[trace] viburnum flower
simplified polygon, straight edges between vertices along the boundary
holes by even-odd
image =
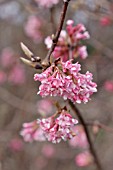
[[[42,39],[42,31],[41,33],[42,20],[38,17],[33,15],[29,17],[27,22],[24,27],[25,32],[29,38],[30,37],[35,43],[39,43]]]
[[[94,159],[93,161],[93,157],[90,152],[86,151],[82,152],[84,153],[79,153],[75,158],[75,163],[80,167],[84,167],[89,165],[93,163]]]
[[[25,123],[23,124],[23,128],[20,133],[21,137],[22,135],[24,139],[24,141],[29,142],[31,142],[35,140],[36,141],[45,141],[46,139],[45,138],[42,130],[37,123],[37,121],[32,121],[34,122]]]
[[[73,132],[77,134],[77,136],[72,138],[73,139],[69,140],[69,145],[73,147],[74,148],[79,147],[80,148],[84,148],[85,149],[89,147],[89,146],[86,135],[84,129],[82,125],[78,125],[75,127],[73,127]]]
[[[60,36],[58,40],[57,45],[53,53],[53,57],[56,58],[62,58],[63,61],[67,61],[68,59],[72,59],[77,57],[79,56],[83,59],[85,59],[88,55],[87,51],[87,47],[86,46],[81,44],[81,40],[85,40],[90,38],[89,34],[86,30],[86,29],[83,24],[78,24],[77,26],[73,26],[74,22],[73,20],[68,20],[67,23],[66,31],[64,30],[61,31]],[[45,40],[45,43],[48,49],[50,49],[52,44],[52,39],[51,37],[47,37]]]
[[[39,5],[40,6],[48,8],[50,8],[54,5],[55,5],[60,1],[58,0],[35,0]]]
[[[40,127],[44,133],[45,137],[50,141],[53,143],[58,143],[62,140],[66,141],[66,140],[70,139],[74,136],[76,135],[74,133],[73,135],[72,127],[76,125],[79,122],[76,119],[72,118],[72,117],[67,111],[63,110],[62,111],[58,117],[56,118],[53,116],[50,117],[46,119],[44,117],[42,120],[38,119],[37,121],[39,125],[40,123]]]
[[[84,102],[85,104],[89,100],[91,95],[98,90],[95,88],[97,87],[96,83],[92,82],[92,74],[87,71],[86,74],[82,74],[80,73],[81,67],[81,65],[77,63],[73,64],[72,65],[72,60],[68,60],[70,61],[64,62],[60,61],[56,63],[54,63],[43,72],[40,74],[35,74],[34,76],[34,80],[37,81],[37,80],[41,82],[41,86],[40,84],[38,95],[39,93],[42,97],[51,96],[58,96],[63,97],[64,100],[69,99],[74,103],[76,102],[79,103]]]
[[[59,114],[57,118],[55,116],[57,115],[54,115],[48,118],[38,119],[35,121],[29,123],[25,123],[23,124],[23,128],[20,133],[21,137],[22,135],[24,139],[26,142],[32,142],[33,140],[38,141],[45,141],[47,138],[47,140],[52,142],[53,143],[58,143],[62,140],[66,141],[67,140],[72,138],[75,134],[72,130],[72,128],[79,122],[76,119],[72,118],[72,117],[66,110],[62,110]]]

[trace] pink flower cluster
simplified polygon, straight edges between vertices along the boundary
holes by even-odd
[[[39,5],[40,6],[48,8],[50,8],[54,5],[55,5],[60,1],[58,0],[35,0]]]
[[[41,128],[43,131],[46,138],[53,143],[58,143],[63,139],[65,141],[72,138],[73,136],[72,127],[78,123],[79,122],[75,119],[73,119],[71,115],[65,111],[63,110],[60,114],[60,116],[55,119],[54,117],[51,117],[47,119],[38,120],[38,124],[39,123]]]
[[[92,74],[88,72],[85,73],[87,74],[82,74],[79,72],[81,69],[81,65],[77,63],[74,64],[73,65],[71,60],[64,62],[61,61],[56,64],[53,64],[43,72],[40,74],[35,74],[34,76],[34,80],[37,81],[37,80],[41,82],[41,86],[40,84],[38,95],[39,93],[42,97],[49,96],[58,96],[63,97],[64,100],[69,99],[74,103],[76,102],[79,103],[84,102],[85,104],[89,100],[91,95],[98,90],[95,88],[97,87],[96,83],[92,82]]]
[[[58,143],[62,140],[67,141],[65,140],[71,139],[74,135],[72,129],[72,127],[78,123],[78,121],[71,116],[67,111],[63,110],[62,111],[58,117],[56,118],[53,116],[52,116],[48,118],[39,119],[36,121],[28,123],[24,123],[23,126],[23,128],[20,134],[23,136],[25,141],[27,141],[32,142],[33,140],[44,141],[46,138],[49,142],[50,141],[53,143]]]
[[[67,61],[69,59],[75,58],[79,56],[83,59],[84,59],[88,56],[87,51],[87,47],[84,45],[79,45],[81,44],[81,40],[85,40],[90,38],[89,34],[86,30],[86,28],[81,24],[76,25],[78,26],[73,26],[74,22],[75,21],[69,20],[67,21],[67,25],[66,30],[68,31],[62,30],[56,47],[55,48],[54,52],[53,53],[54,58],[60,58],[58,57],[62,58],[63,61]],[[52,39],[51,37],[47,37],[45,40],[45,43],[48,49],[51,48],[52,43]]]
[[[34,122],[25,123],[23,124],[23,128],[20,133],[21,137],[22,135],[24,139],[24,141],[28,142],[37,141],[45,141],[45,137],[44,137],[42,129],[41,129],[37,123],[37,121],[32,121]]]
[[[28,20],[24,28],[25,30],[25,34],[26,32],[27,36],[31,38],[35,43],[39,43],[42,39],[42,31],[41,33],[42,20],[39,18],[35,16],[30,16],[28,19]]]

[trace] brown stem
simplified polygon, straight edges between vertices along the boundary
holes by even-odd
[[[62,9],[60,20],[59,26],[55,35],[53,39],[53,42],[51,47],[47,54],[47,55],[43,61],[42,60],[42,65],[46,67],[48,67],[50,64],[50,57],[55,48],[58,41],[58,39],[60,35],[60,33],[62,29],[63,25],[67,10],[68,4],[70,0],[64,0],[64,5]]]
[[[90,152],[91,152],[93,156],[98,169],[98,170],[102,170],[102,168],[97,156],[97,155],[93,146],[93,144],[90,137],[87,127],[85,123],[84,119],[81,114],[77,107],[69,100],[68,99],[69,103],[69,104],[74,112],[76,112],[77,117],[78,115],[79,120],[83,126],[84,130],[86,134],[86,135],[89,145]]]

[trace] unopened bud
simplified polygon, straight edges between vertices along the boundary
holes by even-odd
[[[22,57],[21,58],[20,57],[21,61],[27,65],[33,67],[34,69],[36,64],[32,62],[31,61],[26,59]]]
[[[29,50],[27,46],[25,46],[21,41],[21,47],[26,56],[28,56],[31,60],[31,58],[33,55],[33,53]]]
[[[54,38],[55,36],[53,33],[51,37],[53,41]]]

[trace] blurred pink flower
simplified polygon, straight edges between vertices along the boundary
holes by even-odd
[[[84,26],[85,25],[79,24],[73,27],[74,21],[72,20],[68,20],[67,23],[66,31],[64,30],[61,31],[60,36],[58,40],[57,46],[55,48],[53,52],[54,59],[55,58],[60,58],[64,61],[75,58],[79,56],[83,59],[85,59],[88,55],[87,51],[87,47],[86,46],[81,44],[81,40],[85,40],[90,38],[89,34]],[[52,44],[52,38],[50,37],[47,37],[45,40],[45,44],[49,50]]]
[[[78,165],[76,166],[82,167],[87,166],[93,163],[93,158],[91,154],[87,151],[84,152],[79,154],[75,157],[75,163]]]
[[[17,152],[22,150],[23,148],[23,143],[21,139],[17,138],[13,138],[9,143],[8,146],[11,150]]]
[[[0,84],[2,84],[7,80],[7,76],[6,73],[0,70]]]
[[[54,5],[55,5],[60,1],[58,0],[35,0],[39,5],[40,6],[48,8],[50,8]]]
[[[112,92],[113,92],[113,81],[108,81],[110,80],[106,81],[104,84],[104,87],[107,91]]]
[[[53,157],[55,153],[55,149],[53,145],[49,144],[45,144],[44,146],[43,144],[42,153],[43,155],[48,158],[52,158]]]
[[[69,145],[73,147],[86,148],[88,148],[88,143],[86,135],[82,126],[83,125],[75,125],[77,126],[73,127],[73,132],[74,130],[75,134],[78,134],[76,136],[69,140]]]
[[[32,121],[34,122],[25,123],[23,124],[23,128],[20,133],[21,136],[23,136],[25,142],[41,141],[45,141],[45,137],[41,128],[40,128],[38,123],[36,122],[38,121]]]
[[[39,113],[43,116],[47,116],[51,114],[53,106],[52,101],[49,99],[41,99],[43,100],[39,100],[37,103],[37,109],[38,113]]]
[[[21,84],[25,83],[25,78],[26,80],[25,75],[25,71],[23,66],[19,64],[15,65],[12,69],[9,74],[8,81],[12,83],[17,85],[21,85]]]
[[[100,24],[103,26],[109,26],[112,22],[109,16],[105,16],[100,19]]]
[[[42,20],[36,16],[29,16],[28,20],[24,28],[25,30],[25,32],[29,38],[30,37],[35,43],[39,43],[42,39],[42,34],[41,30],[42,24]]]
[[[4,67],[9,67],[14,64],[15,60],[14,53],[13,49],[9,47],[7,47],[3,49],[1,55],[1,65]]]

